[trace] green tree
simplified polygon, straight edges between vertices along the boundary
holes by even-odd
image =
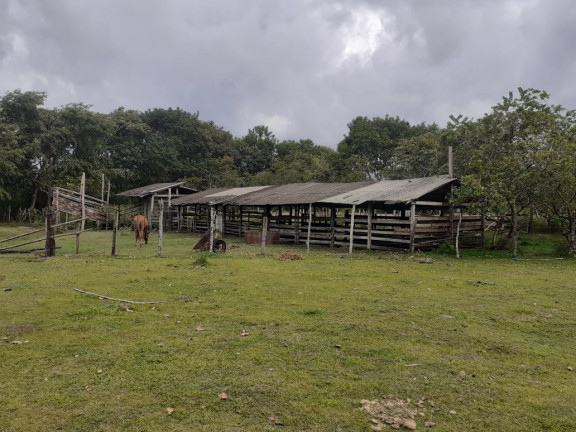
[[[6,157],[2,164],[6,171],[3,170],[1,183],[4,191],[4,196],[9,196],[13,199],[24,197],[32,197],[28,202],[29,209],[34,209],[36,205],[36,198],[41,185],[38,178],[40,151],[40,137],[43,133],[42,112],[41,108],[46,98],[46,94],[42,92],[23,92],[19,90],[6,93],[0,100],[0,123],[2,127],[2,138],[0,142],[2,149],[2,156]]]
[[[562,228],[562,232],[567,242],[570,257],[574,257],[576,249],[576,111],[568,111],[558,116],[554,128],[547,141],[547,145],[543,147],[535,157],[540,171],[540,176],[536,184],[537,202],[537,208],[544,214],[559,221]]]
[[[393,169],[392,157],[401,140],[419,135],[436,129],[435,125],[428,126],[424,124],[413,126],[408,122],[397,117],[386,116],[385,118],[377,118],[358,117],[348,124],[349,132],[338,145],[338,152],[346,159],[354,158],[356,167],[362,167],[365,180],[380,180],[386,178]]]
[[[485,208],[498,209],[505,205],[511,224],[510,236],[513,242],[513,255],[517,256],[518,219],[522,212],[535,203],[536,196],[535,192],[539,177],[539,170],[534,157],[548,144],[561,108],[548,103],[549,95],[545,92],[532,89],[525,90],[520,88],[516,97],[512,92],[481,119],[474,123],[453,118],[458,123],[451,127],[463,141],[458,148],[458,154],[467,154],[468,163],[459,174],[465,176],[468,181],[463,184],[470,190],[481,191],[480,201],[485,204]]]
[[[240,175],[245,176],[251,176],[268,169],[273,163],[276,153],[277,139],[267,126],[259,125],[249,130],[247,135],[235,141],[235,152],[236,162]]]
[[[424,177],[435,175],[446,174],[448,170],[447,165],[447,150],[442,144],[442,131],[438,130],[434,130],[423,134],[408,138],[401,139],[395,149],[391,157],[387,177],[395,179],[400,179]]]

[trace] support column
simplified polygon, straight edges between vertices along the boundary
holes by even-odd
[[[158,256],[162,256],[163,233],[163,225],[164,205],[164,201],[161,199],[159,202],[159,216],[158,231],[159,235],[158,242]]]
[[[264,216],[262,222],[261,244],[261,254],[264,255],[266,251],[266,245],[268,226],[269,220],[267,216]]]
[[[301,223],[300,216],[300,206],[297,205],[294,219],[295,227],[295,244],[299,244],[300,236],[300,221]]]
[[[336,213],[336,209],[333,204],[330,208],[330,247],[333,248],[335,244],[335,233]]]
[[[411,202],[410,221],[410,251],[412,254],[415,250],[415,243],[416,219],[416,206],[415,202]]]
[[[350,223],[349,242],[349,254],[352,254],[353,250],[354,229],[355,219],[356,206],[355,203],[352,207],[351,219]]]
[[[372,203],[368,203],[367,226],[367,249],[371,251],[372,245],[372,221],[373,207]]]
[[[216,209],[214,205],[210,205],[210,230],[209,228],[210,234],[209,241],[210,241],[209,246],[209,250],[212,254],[214,251],[214,245],[215,229]]]
[[[311,234],[312,214],[312,203],[309,204],[308,217],[308,222],[307,239],[306,243],[307,247],[307,254],[311,253],[310,252],[310,240]]]

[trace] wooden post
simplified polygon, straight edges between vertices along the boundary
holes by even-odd
[[[163,232],[163,223],[164,205],[164,201],[161,199],[159,202],[159,221],[158,228],[159,232],[158,245],[158,256],[162,256],[162,252]]]
[[[352,254],[353,250],[354,231],[355,219],[356,206],[357,205],[353,204],[352,209],[350,225],[349,242],[349,254]]]
[[[267,216],[264,216],[262,221],[262,225],[261,246],[261,254],[265,255],[266,247],[267,234],[268,226],[268,221],[269,221]]]
[[[111,185],[109,180],[108,183],[107,193],[106,202],[106,230],[108,226],[109,208],[109,202]]]
[[[368,212],[367,217],[367,249],[371,251],[372,245],[372,221],[373,207],[372,203],[368,203],[368,207],[367,212]]]
[[[239,213],[239,231],[238,236],[241,237],[242,237],[243,233],[243,225],[242,227],[243,221],[243,208],[244,207],[240,206]]]
[[[410,221],[410,253],[413,253],[415,250],[415,243],[416,219],[416,206],[415,202],[411,202]]]
[[[8,208],[8,223],[12,222],[11,221],[11,205],[9,205]]]
[[[310,252],[310,240],[311,234],[312,214],[312,203],[309,204],[308,217],[308,221],[307,238],[306,242],[307,248],[307,254],[311,253]]]
[[[485,214],[483,210],[480,215],[481,219],[481,240],[482,244],[481,246],[483,250],[485,247]]]
[[[116,248],[117,242],[117,236],[119,220],[119,213],[121,213],[117,210],[115,214],[115,218],[113,224],[113,232],[112,249],[111,254],[112,256],[116,256],[117,252]]]
[[[101,181],[102,179],[101,186],[101,201],[104,201],[104,197],[105,181],[105,177],[103,172],[101,175]]]
[[[459,259],[460,257],[459,242],[460,228],[462,220],[462,213],[460,209],[459,216],[459,220],[457,226],[455,243],[456,257],[457,258]]]
[[[295,227],[294,234],[295,244],[298,244],[300,239],[300,221],[301,223],[300,216],[300,207],[296,205],[295,217],[294,221]]]
[[[170,231],[172,230],[172,226],[173,220],[172,222],[171,205],[171,188],[169,188],[168,191],[168,198],[167,211],[168,215],[167,226],[168,231]]]
[[[449,178],[452,179],[453,177],[453,148],[454,147],[450,146],[448,148],[448,156],[449,174]]]
[[[335,234],[336,214],[336,208],[332,205],[330,209],[330,226],[331,230],[330,239],[330,247],[333,248],[335,244]]]
[[[54,214],[50,211],[46,214],[46,234],[45,253],[46,257],[53,257],[55,254],[55,244],[53,223],[52,219]]]
[[[82,216],[81,227],[81,231],[84,231],[85,227],[86,210],[85,205],[85,186],[86,180],[85,173],[82,173],[81,186],[81,196]]]
[[[153,195],[151,196],[150,209],[150,213],[148,218],[149,220],[149,224],[151,230],[152,227],[153,213],[154,207],[154,203],[155,195]]]
[[[214,247],[215,227],[216,209],[213,204],[210,204],[210,230],[209,228],[210,236],[209,250],[212,254],[214,251]]]

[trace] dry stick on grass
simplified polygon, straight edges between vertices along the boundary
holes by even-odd
[[[117,301],[134,304],[150,304],[165,303],[174,302],[180,300],[180,298],[172,300],[160,301],[134,301],[122,299],[119,299],[102,295],[74,288],[74,291],[98,297],[104,299]]]

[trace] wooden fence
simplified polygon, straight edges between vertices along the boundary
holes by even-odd
[[[424,209],[412,217],[409,210],[370,210],[366,208],[358,209],[352,218],[350,209],[322,208],[313,208],[311,222],[308,214],[309,210],[308,206],[295,206],[291,208],[279,209],[272,212],[262,207],[224,207],[221,212],[224,235],[243,237],[247,231],[262,231],[263,217],[268,214],[268,230],[279,233],[280,243],[305,244],[310,238],[310,244],[349,247],[351,234],[353,247],[381,250],[428,250],[445,243],[453,243],[458,225],[459,213],[457,218],[448,211]],[[459,242],[461,247],[481,246],[483,242],[483,217],[475,215],[463,215],[459,228]],[[197,205],[188,208],[182,214],[178,229],[195,232],[206,232],[210,225],[209,206]]]

